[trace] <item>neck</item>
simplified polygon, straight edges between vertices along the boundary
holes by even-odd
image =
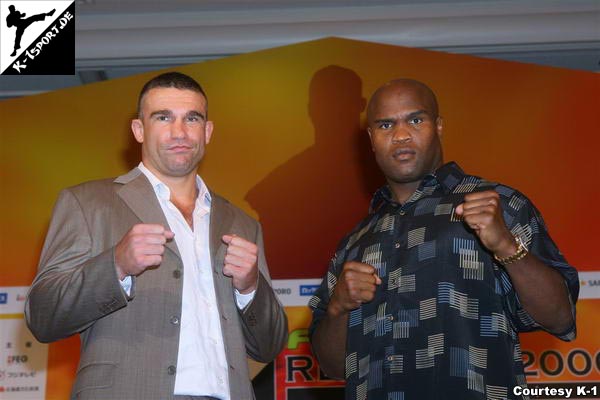
[[[416,190],[421,182],[422,181],[418,181],[406,183],[399,183],[388,181],[388,184],[391,190],[393,197],[394,201],[399,202],[397,203],[403,204],[409,199]]]
[[[168,187],[171,193],[171,199],[180,199],[180,201],[190,202],[194,202],[198,194],[198,190],[196,184],[196,175],[195,171],[183,176],[167,176],[154,169],[152,166],[147,165],[144,163],[147,169],[151,171],[156,177]]]

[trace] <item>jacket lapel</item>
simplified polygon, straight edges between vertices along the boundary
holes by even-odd
[[[116,191],[118,195],[136,215],[142,223],[149,224],[159,224],[169,229],[171,229],[163,213],[154,191],[150,183],[142,172],[137,167],[128,173],[117,178],[114,182],[124,185]],[[181,258],[175,240],[171,240],[167,242],[166,247],[174,253],[177,257]]]
[[[223,260],[226,250],[226,246],[221,239],[223,235],[229,233],[233,223],[233,215],[225,200],[211,191],[211,205],[209,235],[211,256],[213,267],[216,272],[217,266],[215,260]]]

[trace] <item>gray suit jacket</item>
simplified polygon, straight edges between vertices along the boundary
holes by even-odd
[[[168,224],[148,179],[137,168],[116,179],[89,182],[62,191],[56,204],[42,253],[37,275],[30,289],[25,309],[27,324],[38,340],[48,343],[80,332],[82,344],[80,361],[72,393],[72,399],[144,399],[169,399],[173,397],[179,341],[183,274],[183,266],[175,241],[167,243],[161,266],[146,271],[134,279],[131,295],[126,294],[119,283],[114,264],[114,246],[134,224],[145,223]],[[210,219],[210,248],[214,281],[229,371],[229,380],[232,400],[255,398],[248,376],[246,354],[261,362],[268,362],[275,358],[287,339],[287,318],[270,285],[270,279],[264,255],[260,224],[213,192]],[[259,245],[259,284],[253,301],[241,312],[237,307],[231,279],[221,273],[226,249],[220,238],[224,233],[234,233]],[[203,379],[201,370],[197,379]]]

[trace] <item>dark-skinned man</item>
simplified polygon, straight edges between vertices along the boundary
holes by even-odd
[[[309,304],[314,311],[311,332],[312,346],[323,370],[328,376],[347,379],[345,399],[404,400],[448,399],[452,400],[521,398],[513,388],[526,385],[521,356],[518,333],[543,329],[565,341],[575,338],[575,303],[579,289],[576,269],[568,265],[548,234],[540,214],[524,195],[509,187],[465,174],[456,163],[443,163],[441,140],[443,126],[434,92],[423,83],[408,79],[399,79],[385,84],[374,93],[368,105],[368,130],[374,155],[388,183],[374,195],[369,215],[343,239],[334,256],[321,286]]]

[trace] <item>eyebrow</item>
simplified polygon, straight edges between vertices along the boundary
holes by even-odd
[[[204,121],[205,119],[206,121],[206,116],[203,114],[197,111],[191,111],[186,114],[187,117],[193,116],[198,117]]]
[[[151,118],[158,115],[164,115],[171,116],[173,112],[167,109],[162,109],[164,110],[159,110],[155,111],[150,114],[150,118]]]
[[[150,116],[151,118],[158,115],[165,116],[172,116],[173,114],[172,110],[166,109],[161,109],[163,110],[158,110],[151,113]],[[197,111],[193,110],[188,112],[188,113],[184,116],[189,117],[191,116],[198,117],[203,120],[207,120],[206,119],[205,115]]]
[[[429,115],[429,113],[425,110],[419,110],[412,112],[401,118],[404,119],[409,119],[422,115],[422,114]],[[393,117],[389,117],[387,118],[383,118],[374,120],[374,123],[392,123],[398,120],[398,118]]]

